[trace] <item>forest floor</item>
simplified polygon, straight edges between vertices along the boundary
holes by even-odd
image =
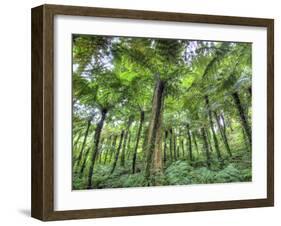
[[[179,158],[178,160],[171,162],[167,161],[162,174],[158,176],[157,180],[159,186],[176,185],[204,184],[219,183],[242,182],[250,182],[252,179],[251,154],[243,150],[237,150],[232,157],[224,158],[222,164],[218,162],[214,157],[210,168],[206,168],[206,161],[200,155],[195,157],[192,162],[185,158]],[[113,174],[109,174],[112,168],[111,164],[104,165],[99,163],[95,168],[93,178],[93,189],[114,188],[137,187],[143,187],[147,186],[147,182],[141,169],[143,169],[142,161],[141,160],[137,162],[137,172],[132,175],[131,162],[127,161],[124,167],[122,167],[118,164]],[[73,189],[77,190],[86,189],[87,179],[86,177],[81,178],[74,174],[74,178]]]

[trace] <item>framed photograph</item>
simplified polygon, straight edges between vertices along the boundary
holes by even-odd
[[[150,214],[273,206],[274,201],[274,19],[251,18],[130,10],[52,5],[43,5],[32,9],[32,216],[43,221]]]

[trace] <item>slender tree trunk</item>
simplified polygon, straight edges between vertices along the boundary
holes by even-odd
[[[176,130],[174,130],[173,139],[173,143],[174,157],[176,161],[178,157],[177,153],[176,144],[177,139],[176,134]]]
[[[195,145],[197,156],[199,155],[198,144],[197,143],[196,136],[194,132],[192,132],[192,137]]]
[[[124,137],[123,148],[122,148],[120,165],[123,167],[125,166],[125,158],[126,148],[127,140],[130,128],[133,118],[130,116],[128,120],[128,121]]]
[[[208,168],[210,168],[211,164],[211,160],[209,150],[208,143],[207,139],[206,130],[203,126],[201,129],[201,134],[203,142],[204,150],[205,148],[206,159],[206,163]]]
[[[107,109],[102,109],[101,112],[101,117],[100,121],[97,125],[95,130],[94,141],[94,145],[92,151],[92,155],[91,162],[89,170],[88,179],[88,186],[87,186],[89,189],[92,188],[92,179],[94,166],[96,158],[98,154],[99,146],[100,137],[103,127],[107,112]]]
[[[130,132],[128,136],[127,149],[127,158],[130,159],[131,147],[131,141],[132,135]]]
[[[137,134],[136,142],[133,155],[132,166],[132,173],[134,174],[136,170],[136,166],[137,152],[139,144],[141,134],[142,130],[143,123],[144,119],[144,111],[141,111],[140,114],[140,119],[139,126]]]
[[[170,129],[169,142],[170,156],[171,161],[174,161],[172,160],[176,158],[173,158],[173,132],[171,127]]]
[[[147,155],[146,150],[147,152],[147,143],[148,131],[149,129],[147,125],[146,127],[144,123],[143,127],[142,140],[142,158],[145,159],[146,159]]]
[[[127,141],[128,133],[126,130],[124,136],[123,146],[121,150],[121,151],[120,166],[124,167],[125,165],[125,155],[126,145]]]
[[[230,149],[227,137],[225,131],[225,130],[221,124],[220,121],[220,119],[216,112],[214,110],[214,114],[217,124],[217,125],[219,129],[223,142],[229,156],[231,157],[232,155],[231,149]]]
[[[73,149],[77,147],[79,141],[82,135],[82,132],[79,132],[78,136],[74,143],[73,144]]]
[[[112,136],[111,134],[108,140],[107,139],[106,151],[105,152],[104,165],[107,163],[108,155],[108,154],[110,150],[110,145],[112,140]]]
[[[116,167],[119,156],[120,150],[121,149],[124,135],[124,130],[122,130],[120,137],[118,148],[116,152],[114,162],[112,167],[111,174],[113,173]]]
[[[216,135],[213,123],[212,116],[212,112],[210,107],[209,100],[208,96],[206,94],[205,98],[206,106],[208,110],[209,121],[212,133],[215,146],[216,154],[219,161],[221,162],[222,160],[221,154],[218,141]]]
[[[110,149],[110,152],[109,163],[111,163],[113,154],[115,153],[116,144],[118,136],[116,135],[115,135],[112,142]]]
[[[182,155],[183,159],[185,155],[184,142],[184,138],[182,138],[180,142],[181,142]]]
[[[245,147],[247,151],[250,151],[249,142],[249,141],[246,135],[244,128],[241,128],[243,136]]]
[[[189,152],[189,160],[192,161],[193,161],[192,150],[192,145],[191,138],[190,127],[191,126],[187,125],[187,129],[188,141],[188,145],[187,150],[189,150],[188,154]]]
[[[87,139],[89,131],[89,130],[91,123],[91,119],[89,119],[87,123],[87,125],[83,141],[82,145],[77,161],[77,166],[79,166],[82,158],[83,153]]]
[[[247,137],[249,141],[250,146],[252,146],[252,145],[251,128],[248,122],[248,120],[243,107],[242,106],[241,101],[237,92],[232,93],[232,95],[235,105],[238,111],[241,123],[246,133]]]
[[[99,143],[100,143],[98,150],[98,155],[97,153],[98,157],[97,155],[98,161],[98,163],[101,164],[102,162],[102,158],[103,152],[104,150],[103,149],[104,143],[104,139],[106,138],[101,138]]]
[[[152,105],[152,109],[151,114],[149,128],[147,143],[147,158],[145,170],[145,177],[148,182],[148,185],[150,185],[150,179],[151,173],[156,174],[161,173],[162,171],[162,153],[161,148],[162,150],[161,139],[162,113],[163,109],[164,93],[164,82],[160,80],[158,80],[155,87]],[[154,182],[155,185],[158,182]]]
[[[125,159],[126,157],[129,161],[131,153],[131,147],[130,149],[131,145],[131,139],[132,135],[129,131],[128,137],[127,148],[125,149],[127,149],[126,153],[127,157],[125,155]]]
[[[210,137],[211,137],[209,129],[206,129],[206,133],[208,144],[209,144],[210,152],[213,153],[212,143]]]
[[[88,148],[87,149],[85,153],[85,156],[84,156],[82,164],[80,170],[80,177],[83,177],[81,176],[85,173],[84,172],[88,158],[88,154],[89,154],[91,148],[90,147]]]
[[[164,166],[166,164],[167,158],[167,144],[168,132],[169,131],[165,130],[164,143],[164,157],[163,162],[164,160]]]

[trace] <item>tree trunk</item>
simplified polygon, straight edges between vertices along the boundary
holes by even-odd
[[[198,146],[195,133],[193,132],[192,131],[192,135],[195,146],[197,155],[198,157],[199,153]]]
[[[118,136],[116,135],[115,135],[112,142],[110,149],[109,163],[111,163],[113,154],[115,153],[116,144]]]
[[[167,158],[167,144],[168,132],[169,131],[165,130],[164,143],[164,157],[163,162],[164,160],[164,166],[166,164]]]
[[[107,139],[106,151],[105,152],[104,165],[107,163],[108,155],[109,150],[110,152],[110,146],[112,138],[112,135],[110,135],[108,141]]]
[[[85,173],[84,172],[86,165],[88,157],[88,155],[90,151],[91,148],[90,147],[86,150],[85,155],[86,156],[84,156],[82,164],[80,170],[80,177],[83,177],[81,176]]]
[[[206,159],[206,163],[208,168],[210,168],[211,164],[211,162],[209,150],[207,138],[206,131],[204,127],[202,127],[201,130],[201,134],[203,142],[204,150],[205,148]]]
[[[183,159],[185,155],[184,143],[184,140],[182,137],[181,142],[182,155]]]
[[[126,145],[127,141],[128,133],[129,132],[125,131],[124,136],[123,146],[121,150],[121,151],[120,166],[124,167],[125,165],[125,155]]]
[[[149,127],[147,143],[147,158],[145,170],[145,177],[148,182],[148,185],[150,185],[151,173],[156,174],[161,173],[162,171],[162,162],[161,139],[162,113],[163,109],[164,93],[164,82],[160,80],[158,80],[155,87],[152,105],[152,108],[150,120]]]
[[[241,128],[241,129],[243,136],[245,147],[247,151],[250,151],[249,142],[249,141],[245,133],[245,132],[244,128]]]
[[[77,147],[79,141],[82,135],[82,132],[79,132],[78,136],[74,143],[73,144],[73,149]]]
[[[125,165],[125,158],[126,148],[127,140],[130,128],[133,118],[130,116],[128,120],[128,121],[124,137],[123,148],[122,147],[121,159],[120,164],[123,168]]]
[[[234,100],[236,108],[237,108],[239,114],[240,120],[249,141],[250,147],[252,146],[251,128],[248,122],[247,117],[245,113],[244,108],[242,106],[239,96],[237,92],[231,93]]]
[[[190,129],[189,125],[187,125],[187,129],[188,141],[188,145],[187,150],[189,150],[188,154],[189,152],[189,160],[192,161],[193,161],[192,150],[192,145],[191,138]]]
[[[177,153],[176,144],[177,138],[175,133],[176,133],[174,129],[173,140],[173,146],[174,154],[174,158],[176,161],[178,157]]]
[[[141,137],[143,142],[142,143],[142,153],[141,151],[142,155],[142,158],[145,159],[146,159],[147,155],[146,156],[147,147],[147,143],[148,131],[149,129],[147,125],[146,127],[144,123],[143,125],[143,132]]]
[[[107,112],[107,109],[102,109],[101,112],[101,118],[99,122],[96,127],[95,131],[94,140],[94,144],[93,148],[92,153],[91,163],[88,176],[88,189],[92,188],[92,179],[94,166],[97,155],[98,155],[99,145],[100,138],[103,127]]]
[[[142,130],[143,123],[144,119],[144,111],[141,111],[140,114],[140,119],[139,126],[137,134],[136,142],[133,155],[132,166],[132,173],[134,174],[136,169],[136,165],[137,153],[139,142]]]
[[[209,100],[208,96],[206,95],[205,97],[205,101],[208,112],[209,120],[210,125],[212,133],[215,146],[216,154],[219,161],[221,162],[222,160],[221,154],[218,141],[216,135],[213,123],[212,116],[212,112],[210,107]]]
[[[173,159],[173,132],[171,127],[170,129],[169,142],[170,156],[171,161],[173,161],[174,157]]]
[[[206,133],[208,144],[209,144],[210,152],[213,153],[213,150],[211,141],[210,136],[211,136],[210,133],[209,129],[206,129]]]
[[[89,129],[91,124],[91,120],[92,119],[88,120],[86,129],[82,145],[77,161],[77,166],[79,166],[82,158],[83,153],[87,139],[89,131]]]
[[[219,129],[222,139],[228,154],[229,154],[230,158],[232,155],[232,154],[231,150],[229,146],[228,140],[226,135],[225,130],[221,124],[220,121],[220,119],[216,112],[214,110],[214,114],[217,124],[217,125]]]
[[[121,150],[124,134],[124,130],[122,130],[120,137],[118,148],[116,152],[114,162],[112,167],[111,174],[113,173],[116,167],[120,151],[120,148]]]
[[[125,155],[125,159],[126,157],[129,161],[131,154],[131,140],[132,134],[129,132],[128,136],[127,149],[126,153],[127,157]]]
[[[104,139],[106,138],[101,138],[99,143],[100,143],[98,150],[97,156],[98,154],[97,159],[98,157],[98,163],[101,164],[102,163],[102,159],[103,151],[104,151],[103,149],[104,143]]]

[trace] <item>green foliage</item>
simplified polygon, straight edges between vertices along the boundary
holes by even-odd
[[[251,168],[247,168],[242,170],[241,169],[241,173],[242,181],[252,181],[252,169]]]
[[[216,174],[215,179],[217,182],[222,183],[230,182],[243,181],[241,177],[241,175],[239,170],[235,168],[233,164],[229,164],[228,166]]]
[[[189,176],[191,171],[193,170],[193,167],[189,165],[187,161],[175,161],[177,162],[173,162],[165,171],[165,175],[167,180],[167,184],[172,185],[178,185],[191,184],[192,182]]]
[[[172,185],[200,184],[217,183],[226,183],[233,182],[250,181],[251,179],[251,169],[238,170],[234,164],[230,164],[221,170],[217,171],[211,170],[206,167],[195,168],[190,165],[185,161],[177,161],[170,166],[166,169],[165,174],[167,180],[167,184]]]
[[[192,171],[190,176],[191,176],[193,183],[203,184],[214,183],[215,183],[215,174],[216,176],[215,172],[210,170],[205,167],[201,167],[201,168],[196,169],[193,171]]]
[[[105,188],[135,187],[139,187],[146,186],[153,180],[155,180],[162,185],[179,185],[200,184],[219,183],[242,182],[246,182],[251,181],[252,177],[252,173],[251,168],[239,169],[236,165],[231,163],[226,166],[220,170],[211,170],[206,167],[195,167],[191,165],[188,161],[184,160],[179,160],[174,162],[165,169],[164,173],[160,175],[154,175],[149,183],[145,178],[142,172],[131,174],[130,173],[128,164],[125,168],[118,166],[113,174],[110,174],[111,166],[106,166],[98,165],[96,172],[93,179],[94,183],[93,187],[98,189]],[[75,174],[73,186],[73,189],[80,189],[86,187],[86,178],[81,178],[76,175]]]
[[[251,128],[252,111],[251,106],[252,61],[251,56],[252,46],[248,43],[143,38],[94,36],[75,34],[73,40],[73,189],[88,189],[89,168],[94,165],[91,188],[109,188],[198,184],[241,182],[252,180],[251,142],[248,133]],[[163,86],[163,95],[157,96],[156,86],[160,81]],[[155,151],[160,151],[160,161],[154,164]],[[85,132],[87,123],[90,122],[89,132],[86,138]],[[153,160],[149,165],[148,145]],[[102,112],[106,112],[102,126],[100,129]],[[125,159],[125,166],[119,162],[122,155]],[[159,110],[153,97],[160,97],[158,102]],[[153,123],[158,126],[160,130],[154,130]],[[90,162],[95,153],[96,158]],[[141,125],[142,130],[137,134]],[[121,133],[125,135],[121,140]],[[127,125],[130,118],[130,126]]]

